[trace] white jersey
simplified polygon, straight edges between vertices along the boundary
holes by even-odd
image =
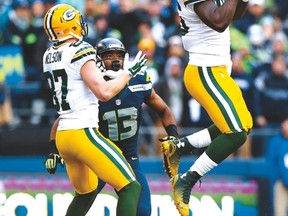
[[[83,41],[71,43],[66,43],[48,48],[44,54],[43,59],[43,63],[44,75],[48,82],[53,94],[53,102],[60,117],[59,125],[57,130],[78,129],[90,127],[98,127],[98,100],[89,88],[85,84],[80,74],[80,70],[84,63],[91,59],[96,61],[96,51],[91,45]]]
[[[220,33],[207,26],[206,24],[202,22],[194,10],[194,4],[206,0],[186,0],[187,5],[185,7],[183,0],[177,0],[179,4],[178,11],[179,15],[181,18],[181,29],[183,45],[185,49],[189,52],[189,64],[200,66],[208,66],[227,65],[231,65],[230,46],[230,32],[228,27],[223,33]]]

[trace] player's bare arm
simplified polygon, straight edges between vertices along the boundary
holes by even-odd
[[[150,98],[146,101],[145,102],[150,108],[158,114],[161,119],[163,127],[165,128],[171,124],[176,125],[176,121],[174,116],[171,110],[168,106],[163,100],[155,91],[153,88],[152,91]]]
[[[82,78],[86,84],[96,96],[98,99],[104,102],[107,101],[117,94],[122,89],[123,89],[130,79],[131,78],[128,73],[123,73],[113,80],[105,81],[102,75],[100,70],[96,67],[95,61],[91,60],[89,61],[88,61],[82,66],[81,70],[81,74]]]
[[[216,31],[221,32],[225,31],[225,30],[231,23],[234,17],[238,2],[238,0],[227,0],[222,5],[218,7],[215,3],[214,0],[209,0],[201,2],[195,4],[194,6],[194,10],[201,20],[208,26]]]
[[[57,129],[59,122],[60,118],[58,117],[54,122],[51,129],[50,134],[50,138],[49,136],[50,141],[55,140]]]
[[[248,1],[243,0],[245,1],[241,0],[238,0],[238,2],[235,13],[233,19],[233,20],[237,20],[242,18],[246,11],[248,6],[248,2],[250,1],[246,0]]]
[[[90,60],[85,63],[82,67],[80,71],[82,78],[85,83],[91,90],[96,96],[101,101],[105,102],[109,100],[117,94],[125,87],[129,80],[144,68],[147,61],[144,53],[142,56],[142,51],[139,51],[133,60],[129,61],[129,54],[127,53],[125,54],[123,66],[124,73],[122,73],[114,79],[107,81],[102,77],[101,71],[96,65],[94,60]]]

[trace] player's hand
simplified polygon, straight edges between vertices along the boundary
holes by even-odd
[[[64,161],[59,154],[54,153],[50,153],[47,157],[45,163],[45,165],[46,169],[49,174],[55,174],[55,173],[57,169],[57,164],[59,163],[63,168],[64,166]]]
[[[142,51],[140,49],[134,59],[135,60],[130,61],[129,58],[129,54],[127,53],[125,54],[124,61],[124,66],[123,64],[124,71],[128,71],[128,72],[131,77],[135,76],[138,72],[142,71],[142,70],[145,65],[147,61],[146,57],[145,59],[145,54],[142,55]]]
[[[50,148],[49,153],[44,163],[47,171],[50,174],[55,174],[55,173],[57,169],[57,164],[59,163],[63,168],[64,166],[64,161],[62,157],[59,154],[58,150],[56,146],[55,140],[51,140],[50,143]]]
[[[96,55],[96,65],[100,70],[103,74],[106,70],[106,68],[103,62],[100,57],[101,56]]]

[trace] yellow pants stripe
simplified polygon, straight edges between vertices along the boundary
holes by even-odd
[[[251,115],[247,108],[240,89],[236,82],[231,78],[226,66],[204,67],[200,67],[193,65],[188,65],[185,70],[184,77],[184,83],[190,95],[202,105],[207,112],[214,123],[223,133],[229,133],[238,132],[243,130],[248,131],[253,126]]]
[[[124,157],[120,152],[119,148],[113,144],[112,146],[111,142],[100,134],[96,129],[88,128],[89,129],[85,129],[85,131],[87,135],[93,144],[107,155],[116,165],[126,177],[128,179],[133,179],[134,177],[130,166]],[[108,146],[107,142],[110,143]]]
[[[199,67],[199,74],[204,85],[211,96],[222,110],[222,113],[225,117],[230,128],[235,128],[236,131],[240,132],[242,127],[241,122],[239,119],[238,114],[236,111],[233,103],[229,97],[219,84],[216,78],[213,74],[211,67]]]

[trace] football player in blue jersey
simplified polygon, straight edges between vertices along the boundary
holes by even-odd
[[[168,106],[155,91],[152,86],[149,75],[146,71],[144,71],[139,73],[130,80],[128,85],[118,94],[107,102],[99,102],[99,124],[100,132],[106,137],[113,141],[121,150],[124,156],[132,168],[136,176],[137,181],[141,184],[142,188],[138,203],[137,216],[151,216],[151,203],[149,186],[139,163],[138,146],[137,141],[141,118],[142,104],[144,103],[157,113],[160,117],[163,125],[168,135],[178,137],[175,117]],[[114,79],[122,73],[124,56],[127,51],[121,41],[115,38],[105,38],[98,43],[96,47],[98,58],[98,66],[103,69],[102,72],[104,79]],[[99,179],[98,190],[100,192],[106,183]]]
[[[139,160],[137,140],[140,126],[142,105],[144,103],[157,113],[160,117],[168,136],[178,137],[178,135],[175,118],[171,110],[168,106],[155,91],[152,86],[149,75],[143,68],[136,76],[132,77],[128,84],[115,96],[109,100],[104,102],[99,101],[99,131],[107,138],[117,145],[135,173],[136,179],[141,185],[141,190],[137,208],[137,216],[151,216],[151,195],[147,180],[140,166]],[[97,66],[101,69],[104,79],[109,80],[115,79],[123,73],[124,56],[127,51],[121,41],[115,38],[105,38],[96,45],[97,55]],[[54,163],[50,163],[46,167],[48,171],[55,173],[57,166],[56,158]],[[98,178],[97,194],[102,190],[106,183]],[[51,129],[50,140],[54,139],[57,126],[57,120]],[[58,149],[54,149],[54,154],[56,155]]]

